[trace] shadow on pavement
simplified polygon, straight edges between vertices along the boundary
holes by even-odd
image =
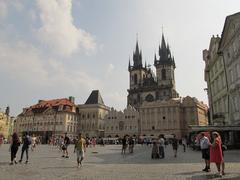
[[[216,179],[227,180],[238,180],[240,179],[240,175],[236,175],[235,177],[227,177],[229,176],[233,176],[230,174],[226,174],[225,176],[219,177],[214,174],[203,174],[201,175],[195,175],[191,177],[187,178],[187,180],[206,180],[213,179],[218,180]]]

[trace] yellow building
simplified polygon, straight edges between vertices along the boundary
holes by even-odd
[[[5,137],[3,138],[8,138],[9,134],[10,136],[9,132],[10,122],[11,118],[5,113],[4,112],[0,112],[0,135],[2,135]]]

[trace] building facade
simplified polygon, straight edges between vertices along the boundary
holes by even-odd
[[[205,62],[205,80],[207,83],[207,89],[209,104],[210,119],[210,124],[215,125],[229,125],[230,123],[228,111],[228,89],[226,73],[223,58],[218,52],[219,46],[221,39],[219,36],[215,37],[213,36],[210,41],[209,49],[203,51],[203,58]]]
[[[0,135],[1,135],[5,138],[9,138],[10,134],[11,136],[10,128],[11,130],[12,119],[9,115],[9,113],[7,113],[7,108],[5,112],[0,111]]]
[[[240,125],[240,40],[239,42],[240,36],[240,13],[238,13],[231,15],[226,17],[226,18],[223,30],[219,47],[219,53],[222,57],[225,65],[228,89],[228,100],[229,116],[230,124],[233,125]]]
[[[139,123],[140,121],[139,116],[139,112],[133,107],[129,105],[127,108],[122,111],[118,111],[113,108],[111,108],[111,109],[107,115],[105,117],[104,122],[105,126],[104,127],[105,137],[123,137],[126,135],[137,137],[140,136],[140,131],[139,127],[140,127]]]
[[[188,134],[189,130],[188,127],[191,125],[195,125],[202,126],[207,125],[208,120],[207,116],[208,106],[194,98],[188,96],[182,99],[177,98],[165,101],[144,102],[139,111],[140,113],[140,132],[141,136],[152,136],[156,137],[160,134],[168,135],[175,134],[179,138],[180,138]]]
[[[51,136],[58,137],[63,136],[66,131],[68,133],[69,137],[73,138],[77,136],[78,128],[78,123],[77,108],[74,102],[74,98],[70,96],[68,100],[67,98],[48,100],[41,100],[36,104],[27,108],[24,108],[22,113],[18,115],[14,125],[14,131],[18,133],[21,136],[25,131],[32,135],[40,136],[42,142],[47,143]]]
[[[85,103],[86,104],[78,105],[79,113],[79,132],[83,133],[86,137],[103,137],[104,135],[104,126],[105,124],[104,119],[106,115],[109,112],[110,108],[105,105],[99,91],[97,90],[93,90],[92,92]]]
[[[146,64],[143,67],[142,58],[142,52],[139,48],[138,41],[136,44],[136,48],[133,54],[133,66],[129,59],[129,65],[128,69],[129,73],[129,83],[130,81],[128,92],[128,98],[127,96],[128,101],[127,103],[137,109],[142,105],[144,101],[151,102],[161,100],[168,100],[172,98],[176,98],[179,96],[176,90],[175,84],[175,80],[174,71],[176,67],[175,64],[174,57],[172,57],[171,52],[169,46],[165,41],[164,35],[162,35],[161,47],[159,45],[159,57],[158,59],[155,53],[154,64],[156,71],[156,75]]]

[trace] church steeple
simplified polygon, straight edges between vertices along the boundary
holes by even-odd
[[[138,39],[136,43],[136,48],[133,54],[133,67],[136,68],[142,68],[142,52],[139,48],[138,41]]]

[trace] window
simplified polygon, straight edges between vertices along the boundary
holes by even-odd
[[[137,74],[134,74],[134,83],[136,86],[137,82]]]
[[[162,72],[162,80],[166,80],[166,69],[162,69],[161,74]]]
[[[163,115],[163,119],[166,119],[165,115],[164,117]]]
[[[155,130],[155,126],[152,126],[152,130]]]

